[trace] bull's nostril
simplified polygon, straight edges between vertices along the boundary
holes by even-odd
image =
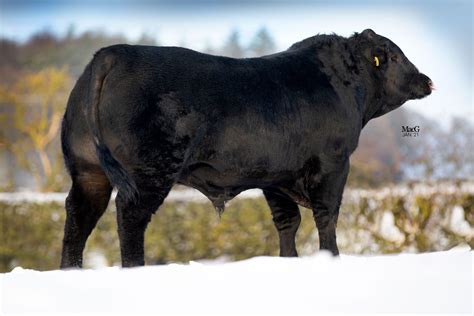
[[[436,89],[432,81],[430,79],[428,83],[428,84],[430,88],[433,92],[434,89],[435,91]]]

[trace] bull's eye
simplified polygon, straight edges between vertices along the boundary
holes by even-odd
[[[376,56],[374,56],[374,62],[376,67],[379,67],[380,63],[379,58]]]

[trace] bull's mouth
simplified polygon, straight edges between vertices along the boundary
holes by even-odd
[[[423,74],[419,73],[414,76],[410,82],[411,98],[414,99],[420,99],[425,97],[431,94],[433,90],[435,90],[434,84],[430,78]]]

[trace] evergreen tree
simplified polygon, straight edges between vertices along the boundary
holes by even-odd
[[[238,31],[237,30],[233,30],[229,36],[225,44],[222,49],[222,54],[229,57],[240,58],[244,57],[244,50],[241,45],[240,42],[240,36]]]
[[[267,29],[263,27],[256,33],[249,47],[249,50],[252,56],[261,56],[269,54],[274,53],[276,49],[276,46],[273,39]]]

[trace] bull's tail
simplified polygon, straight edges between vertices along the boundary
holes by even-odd
[[[115,56],[101,49],[94,57],[89,66],[90,80],[89,95],[86,112],[88,124],[93,136],[96,147],[96,152],[100,162],[101,166],[109,180],[128,201],[137,201],[139,197],[139,193],[135,181],[120,163],[114,157],[110,150],[104,143],[100,127],[99,108],[103,84],[107,76],[115,62]]]

